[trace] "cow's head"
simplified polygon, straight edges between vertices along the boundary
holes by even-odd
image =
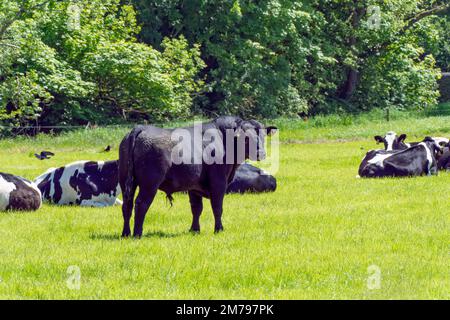
[[[265,159],[266,155],[264,144],[265,136],[268,135],[272,135],[277,132],[277,128],[273,126],[266,127],[256,120],[243,120],[239,117],[223,116],[218,118],[214,121],[215,125],[221,130],[224,137],[224,143],[228,149],[229,145],[228,142],[232,141],[236,151],[234,152],[237,163],[242,163],[246,158],[254,161],[259,161]]]
[[[433,138],[428,136],[423,140],[423,144],[424,142],[430,150],[433,155],[438,159],[442,156],[444,148],[444,147],[439,144],[440,143]]]
[[[253,161],[260,161],[266,159],[265,142],[265,137],[266,135],[270,136],[276,133],[278,129],[273,126],[264,127],[260,122],[253,120],[246,121],[241,122],[237,131],[237,137],[244,137],[245,145],[245,159],[249,159]],[[238,141],[242,141],[240,138]]]
[[[438,144],[442,147],[444,147],[444,148],[450,145],[450,140],[448,138],[438,137],[433,137],[432,139]]]
[[[394,132],[391,131],[386,134],[385,137],[379,136],[375,136],[374,138],[377,143],[383,143],[386,151],[399,150],[403,150],[408,148],[408,146],[405,142],[405,140],[407,136],[406,134],[402,134],[399,136]]]

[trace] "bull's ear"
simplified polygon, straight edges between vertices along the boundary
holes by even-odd
[[[406,140],[407,136],[406,134],[401,134],[398,139],[398,142],[404,142]]]
[[[374,138],[377,143],[383,143],[384,142],[383,137],[379,136],[375,136]]]
[[[278,128],[274,126],[268,126],[270,127],[266,127],[266,132],[268,136],[274,135],[278,130]]]

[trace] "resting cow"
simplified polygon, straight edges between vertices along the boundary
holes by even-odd
[[[265,128],[257,121],[245,121],[237,117],[220,117],[213,121],[192,127],[176,129],[163,129],[151,126],[139,126],[132,130],[123,140],[120,146],[119,157],[119,180],[123,193],[123,204],[122,208],[124,221],[122,236],[127,237],[131,233],[129,224],[132,214],[134,194],[139,185],[139,193],[135,202],[134,236],[139,238],[142,234],[145,216],[156,194],[158,189],[164,191],[170,200],[175,192],[188,191],[193,218],[191,231],[196,232],[200,231],[199,219],[203,209],[202,197],[210,198],[215,220],[215,233],[223,230],[222,219],[223,201],[228,185],[233,179],[236,171],[240,164],[249,159],[257,161],[265,159],[264,138],[262,132],[270,134],[277,129],[273,127]],[[244,154],[235,151],[244,145]],[[180,154],[179,150],[183,150],[181,160],[177,158]],[[193,150],[189,153],[185,154],[184,150]],[[200,139],[194,138],[200,133]]]
[[[436,156],[441,150],[439,145],[431,137],[427,137],[423,142],[404,150],[398,151],[374,150],[367,153],[360,166],[359,171],[359,176],[368,178],[379,177],[397,177],[416,176],[437,174],[437,165]]]
[[[34,183],[21,177],[11,175],[4,173],[0,173],[0,211],[9,210],[32,211],[39,209],[42,203],[41,194],[39,190]]]
[[[117,198],[121,191],[118,185],[118,168],[117,161],[79,161],[57,168],[52,168],[34,180],[42,194],[43,199],[55,204],[64,205],[75,205],[99,207],[109,206],[122,203]]]
[[[233,180],[228,186],[227,193],[240,193],[253,192],[257,193],[262,192],[272,192],[276,190],[277,183],[275,177],[252,165],[247,163],[243,163],[237,170]]]
[[[416,142],[406,143],[405,141],[407,137],[406,133],[399,136],[394,132],[390,130],[384,137],[380,136],[375,136],[374,138],[377,143],[383,143],[386,151],[399,150],[404,150],[412,146],[420,144],[420,142]],[[442,146],[449,143],[449,139],[441,137],[434,137],[430,138],[438,144]]]

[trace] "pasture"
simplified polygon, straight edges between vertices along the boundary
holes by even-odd
[[[280,128],[280,168],[277,174],[278,188],[275,193],[254,195],[229,195],[225,197],[223,218],[225,233],[213,234],[213,216],[208,202],[201,218],[202,231],[200,235],[189,234],[191,214],[187,195],[177,193],[172,209],[161,192],[157,197],[147,216],[142,240],[119,238],[123,223],[119,206],[104,208],[59,207],[46,204],[35,213],[0,212],[0,299],[110,299],[351,299],[447,299],[450,285],[448,274],[449,211],[448,206],[450,173],[441,173],[436,177],[372,180],[356,179],[358,165],[367,151],[377,147],[371,136],[391,130],[409,134],[409,142],[429,134],[450,136],[450,116],[420,119],[399,119],[388,123],[381,121],[345,123],[331,126],[284,120],[277,121]],[[117,158],[117,146],[127,129],[109,129],[78,130],[55,137],[45,136],[0,140],[0,170],[33,179],[47,169],[78,160],[104,160]],[[67,287],[68,266],[77,266],[81,272],[80,289]],[[56,152],[56,157],[41,162],[29,154],[46,149]],[[367,285],[374,268],[380,272],[379,285],[374,288]],[[109,143],[114,147],[110,153],[99,152]]]

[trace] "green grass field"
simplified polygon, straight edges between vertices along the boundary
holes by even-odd
[[[175,195],[175,204],[171,209],[163,194],[159,194],[148,213],[144,228],[144,237],[140,240],[120,238],[122,220],[120,207],[100,208],[62,207],[45,205],[35,213],[0,213],[0,299],[120,299],[413,299],[448,299],[450,290],[449,269],[449,190],[450,174],[442,172],[439,176],[408,179],[363,180],[355,178],[359,164],[366,151],[376,146],[371,136],[393,130],[411,135],[410,141],[428,134],[450,136],[450,117],[400,120],[387,123],[380,121],[355,121],[329,126],[325,123],[307,123],[284,120],[277,121],[280,127],[281,157],[277,191],[271,194],[226,196],[224,207],[224,233],[213,234],[213,215],[207,202],[201,219],[202,233],[196,236],[189,233],[191,218],[187,195]],[[127,129],[110,129],[71,132],[57,137],[41,136],[35,139],[21,138],[0,140],[0,171],[17,174],[32,179],[47,169],[77,160],[103,160],[117,158],[117,146]],[[77,266],[81,272],[80,290],[70,289],[67,284],[69,266]],[[57,153],[53,159],[45,161],[36,160],[29,153],[49,149]],[[367,286],[374,274],[370,266],[380,271],[380,287]],[[109,143],[115,150],[107,154],[98,152]]]

